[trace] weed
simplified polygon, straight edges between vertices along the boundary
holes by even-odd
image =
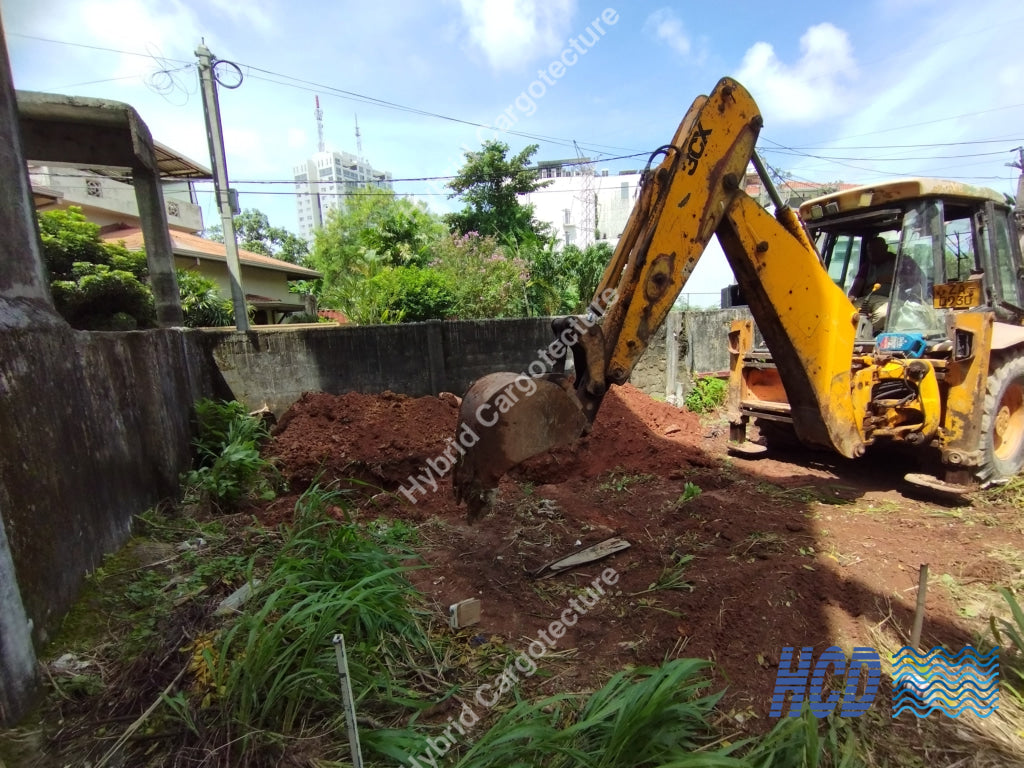
[[[684,578],[684,573],[689,563],[694,559],[693,555],[674,555],[674,562],[669,566],[663,569],[657,580],[649,585],[647,589],[632,594],[631,596],[636,596],[664,590],[686,590],[692,592],[694,588],[693,584]]]
[[[1017,684],[1013,685],[1004,678],[1003,683],[1020,703],[1024,706],[1024,612],[1012,593],[1007,588],[998,588],[998,592],[1002,595],[1011,611],[1012,622],[1002,618],[990,616],[990,629],[997,644],[1002,646],[1004,633],[1012,645],[1010,654],[1004,657],[1001,661],[1002,669],[1008,669],[1013,672],[1017,679]]]
[[[785,718],[762,739],[731,742],[716,738],[710,724],[720,693],[710,693],[708,681],[702,676],[710,663],[693,659],[673,659],[660,667],[622,671],[584,701],[577,695],[564,693],[533,701],[521,701],[508,711],[455,763],[455,768],[505,768],[509,766],[546,766],[550,768],[660,766],[664,768],[764,768],[768,766],[854,766],[856,742],[847,724],[835,719],[828,720],[823,733],[819,733],[819,721],[806,710],[801,718]]]
[[[195,407],[199,431],[193,443],[197,452],[197,467],[186,474],[183,479],[187,489],[185,498],[191,502],[208,502],[222,509],[230,508],[249,495],[266,500],[274,499],[274,465],[260,456],[259,447],[268,435],[265,424],[259,419],[246,414],[243,406],[236,402],[220,404],[209,400],[200,400]]]
[[[703,414],[709,413],[719,408],[724,404],[727,391],[727,384],[724,380],[713,377],[695,379],[692,387],[685,397],[684,402],[685,407],[692,412]]]
[[[632,474],[626,473],[620,466],[608,474],[608,480],[598,486],[598,489],[602,491],[623,492],[628,492],[631,486],[646,483],[657,478],[651,474]]]
[[[1006,483],[1002,485],[983,491],[983,495],[991,501],[1002,503],[1006,503],[1017,509],[1024,508],[1024,475],[1017,475]]]
[[[696,498],[702,493],[702,489],[694,483],[687,481],[684,486],[682,494],[678,498],[676,502],[677,506],[683,504]]]

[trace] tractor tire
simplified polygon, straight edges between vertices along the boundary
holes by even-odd
[[[997,364],[988,377],[981,426],[980,446],[982,453],[982,463],[975,474],[983,487],[1005,483],[1024,468],[1024,354],[1016,352],[1011,356],[997,359]]]

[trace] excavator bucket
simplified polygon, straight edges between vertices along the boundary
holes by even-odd
[[[508,372],[498,372],[482,377],[472,385],[461,403],[457,438],[464,449],[456,466],[453,481],[456,499],[467,504],[469,521],[473,521],[487,505],[502,475],[512,467],[528,458],[570,443],[589,429],[589,422],[565,377],[535,378]]]

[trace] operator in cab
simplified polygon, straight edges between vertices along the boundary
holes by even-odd
[[[867,240],[866,257],[862,259],[851,287],[849,295],[858,309],[871,320],[873,334],[881,333],[884,329],[895,274],[896,256],[890,251],[884,237],[874,236]]]

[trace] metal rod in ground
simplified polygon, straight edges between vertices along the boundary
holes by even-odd
[[[353,768],[363,768],[363,763],[356,720],[356,713],[348,667],[344,638],[342,634],[336,634],[333,638],[341,687],[342,697],[347,730],[351,749]]]
[[[916,650],[918,649],[923,623],[926,598],[928,575],[928,564],[921,564],[920,567],[917,599],[910,642],[911,647]]]

